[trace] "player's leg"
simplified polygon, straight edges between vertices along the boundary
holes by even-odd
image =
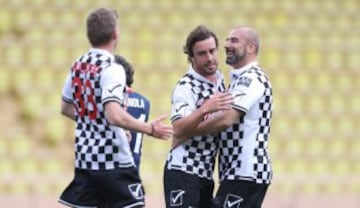
[[[169,170],[165,169],[164,174],[164,193],[166,205],[167,208],[175,207],[178,208],[190,208],[188,207],[196,208],[200,207],[199,205],[201,196],[200,192],[201,186],[197,176],[185,173],[181,171],[175,170]]]
[[[72,181],[66,188],[61,195],[58,201],[63,204],[70,207],[75,208],[79,207],[88,208],[94,208],[98,207],[98,198],[95,191],[93,186],[91,184],[86,170],[76,169],[75,168],[74,178]]]
[[[200,184],[200,198],[199,207],[202,208],[210,208],[213,198],[214,185],[214,181],[212,180],[205,179],[201,178],[199,178]]]
[[[135,208],[145,207],[145,193],[138,173],[136,167],[129,167],[127,168],[118,168],[113,170],[95,171],[91,171],[91,178],[95,186],[100,197],[105,203],[108,208],[124,208],[128,207]]]
[[[267,190],[268,184],[258,184],[254,182],[248,181],[233,181],[226,180],[222,181],[218,190],[215,198],[214,198],[212,207],[215,208],[241,207],[242,208],[260,208],[264,198]]]

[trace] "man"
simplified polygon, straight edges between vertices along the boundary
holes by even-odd
[[[225,48],[226,54],[226,63],[234,68],[230,73],[231,84],[228,90],[234,97],[233,109],[226,112],[224,122],[230,127],[221,133],[220,149],[219,154],[219,174],[221,182],[215,198],[218,207],[231,207],[231,205],[238,204],[242,207],[247,207],[260,208],[272,178],[272,169],[267,147],[270,133],[270,126],[272,115],[272,89],[270,81],[258,64],[257,57],[259,50],[259,38],[257,33],[254,29],[247,27],[235,27],[230,33],[226,40]]]
[[[218,69],[218,41],[216,35],[204,26],[198,26],[188,35],[184,49],[184,53],[187,54],[190,64],[189,71],[179,80],[172,94],[172,113],[171,120],[173,125],[175,137],[181,138],[193,129],[213,112],[220,110],[229,109],[231,106],[232,97],[228,94],[217,93],[225,90],[224,82],[222,74]],[[214,185],[213,178],[213,174],[215,159],[218,147],[218,142],[214,136],[210,135],[195,136],[183,142],[173,146],[168,155],[166,164],[164,170],[164,190],[166,207],[177,207],[210,208]]]
[[[126,91],[127,97],[125,106],[128,113],[140,121],[147,122],[149,117],[150,107],[150,103],[148,99],[142,95],[137,92],[133,91],[131,87],[134,81],[134,71],[132,65],[123,57],[115,54],[115,63],[122,65],[125,71],[126,77],[126,84],[127,86]],[[138,171],[140,170],[141,153],[142,145],[143,133],[134,131],[130,131],[130,146],[136,167],[137,167]]]
[[[132,157],[127,138],[124,129],[134,130],[164,139],[171,137],[172,133],[172,127],[161,124],[164,117],[160,117],[149,124],[139,121],[130,115],[123,109],[125,84],[125,74],[123,68],[114,62],[114,54],[119,36],[119,30],[116,11],[104,8],[100,8],[91,12],[87,18],[87,36],[92,48],[75,61],[71,68],[63,89],[62,98],[61,113],[76,122],[75,139],[75,171],[73,180],[60,196],[59,202],[71,207],[144,207],[144,191]]]
[[[206,121],[201,124],[192,132],[196,134],[211,133],[215,133],[222,129],[228,128],[220,133],[219,158],[219,166],[220,186],[215,197],[213,207],[219,208],[238,207],[243,207],[260,208],[272,178],[272,170],[267,148],[270,131],[270,125],[272,114],[272,89],[270,81],[258,64],[257,57],[259,50],[259,39],[258,35],[254,29],[247,27],[236,27],[230,31],[230,33],[226,40],[225,48],[226,54],[226,63],[234,68],[230,72],[231,83],[228,90],[234,96],[234,102],[231,110],[225,110],[218,113]]]

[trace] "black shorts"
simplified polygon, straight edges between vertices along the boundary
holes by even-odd
[[[171,207],[182,208],[208,208],[211,206],[211,202],[213,198],[214,183],[213,180],[204,179],[199,177],[195,175],[185,173],[181,171],[173,170],[167,170],[165,167],[164,174],[164,191],[166,206],[167,208]]]
[[[75,169],[75,175],[72,181],[64,191],[60,197],[59,202],[70,207],[93,208],[93,207],[102,208],[135,208],[144,207],[145,203],[144,190],[136,168],[134,167],[127,168],[119,168],[112,170],[91,170]]]
[[[266,193],[269,184],[258,184],[254,182],[241,180],[226,180],[222,181],[218,190],[216,196],[213,201],[213,208],[261,208],[262,203]]]

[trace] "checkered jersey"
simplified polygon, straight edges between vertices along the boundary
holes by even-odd
[[[167,158],[167,169],[179,170],[187,173],[196,175],[203,178],[212,179],[214,169],[214,165],[218,148],[218,138],[211,135],[205,135],[203,136],[196,136],[189,139],[182,144],[170,151]],[[217,74],[217,86],[198,74],[191,68],[188,73],[183,76],[176,85],[172,95],[172,113],[171,118],[172,122],[187,116],[200,107],[206,99],[216,92],[223,92],[225,88],[223,76],[219,71]]]
[[[76,121],[75,140],[75,167],[82,169],[100,170],[111,169],[118,167],[126,167],[133,166],[133,161],[126,135],[123,129],[110,125],[105,116],[104,106],[105,102],[114,101],[122,104],[124,99],[123,96],[125,84],[125,73],[121,66],[114,63],[113,55],[103,50],[97,49],[91,49],[87,53],[76,60],[71,69],[63,89],[62,99],[66,102],[73,103],[75,108]]]
[[[270,130],[270,123],[272,115],[272,88],[269,80],[262,70],[258,67],[256,63],[252,63],[244,68],[231,71],[231,83],[229,87],[229,91],[234,97],[233,108],[245,112],[245,114],[237,123],[220,133],[219,168],[219,172],[220,180],[249,180],[258,183],[270,183],[272,178],[272,173],[271,162],[268,153],[267,148]]]

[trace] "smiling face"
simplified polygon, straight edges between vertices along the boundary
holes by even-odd
[[[225,46],[224,46],[226,54],[226,63],[231,66],[235,68],[239,68],[247,64],[247,63],[256,59],[257,49],[257,44],[256,39],[253,38],[247,29],[241,28],[236,28],[238,29],[231,30],[227,38],[226,39]]]
[[[201,41],[196,42],[193,47],[193,57],[190,58],[193,67],[195,71],[202,75],[202,76],[207,77],[215,74],[217,70],[218,66],[218,51],[214,37],[210,37],[206,39]]]

